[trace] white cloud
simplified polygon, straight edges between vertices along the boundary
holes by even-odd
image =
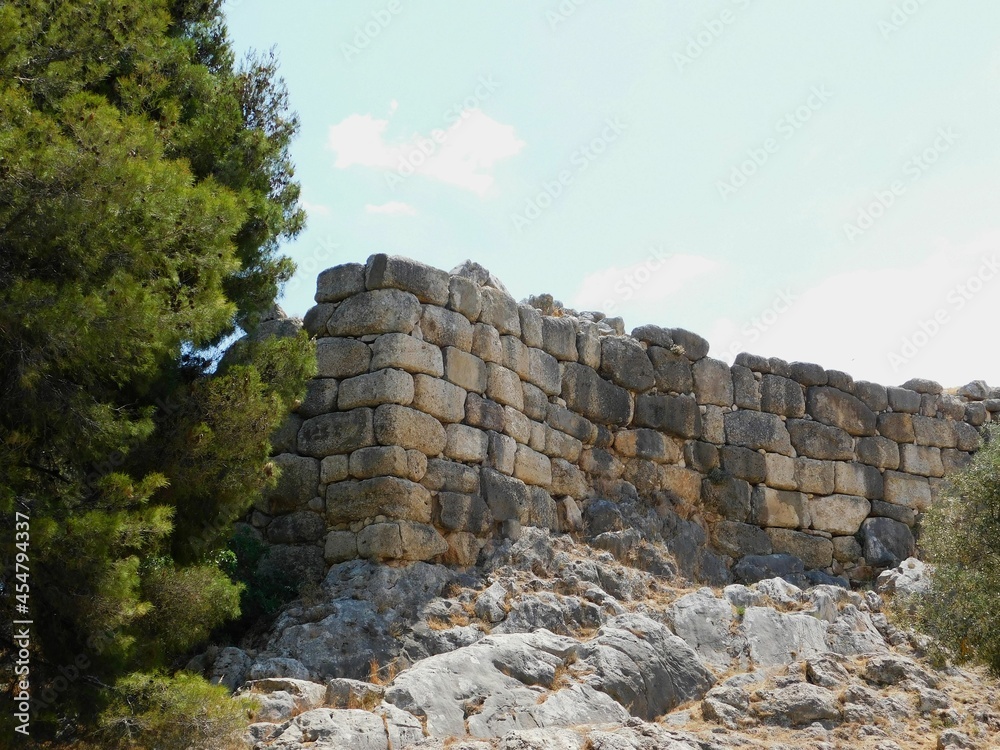
[[[328,206],[321,204],[315,203],[302,199],[300,203],[307,213],[313,216],[330,216],[330,210]]]
[[[992,322],[1000,318],[1000,232],[992,232],[960,247],[946,246],[920,262],[900,267],[844,271],[829,277],[805,291],[795,292],[796,300],[790,305],[772,302],[761,309],[749,313],[741,324],[729,319],[717,320],[709,335],[714,356],[730,359],[732,354],[744,350],[785,359],[818,363],[824,367],[843,370],[855,377],[894,386],[914,377],[932,378],[947,386],[957,386],[976,378],[1000,385],[1000,353],[984,336]]]
[[[492,171],[495,164],[520,152],[526,143],[517,137],[513,127],[497,122],[477,108],[462,111],[460,117],[446,129],[435,130],[428,134],[414,134],[409,138],[390,142],[385,139],[390,120],[375,118],[368,114],[353,114],[329,129],[327,146],[337,154],[334,166],[341,169],[356,165],[396,172],[402,179],[414,173],[427,176],[483,195],[494,183]],[[396,112],[395,107],[390,107],[390,116]]]
[[[668,255],[658,250],[651,251],[644,259],[624,267],[612,266],[597,271],[584,278],[571,303],[574,308],[598,310],[613,316],[624,316],[630,321],[638,321],[636,325],[661,319],[664,299],[687,287],[692,280],[716,270],[721,266],[717,261],[700,256],[683,254]]]
[[[396,201],[392,201],[381,205],[365,204],[365,211],[368,213],[394,215],[403,215],[416,216],[418,212],[413,206],[404,202]]]

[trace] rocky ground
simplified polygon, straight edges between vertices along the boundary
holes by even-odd
[[[465,573],[425,562],[398,567],[355,561],[333,566],[320,589],[287,607],[260,642],[210,652],[191,665],[260,704],[245,735],[254,749],[444,750],[584,750],[760,748],[1000,748],[1000,685],[975,670],[930,667],[922,637],[900,627],[906,617],[886,615],[891,590],[920,587],[922,565],[914,560],[881,579],[879,593],[820,584],[803,590],[779,578],[719,589],[684,586],[661,549],[644,544],[619,557],[538,529],[526,528],[517,542],[506,541],[488,554],[485,565]]]

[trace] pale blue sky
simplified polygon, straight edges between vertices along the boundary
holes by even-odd
[[[1000,277],[990,260],[1000,253],[1000,46],[995,44],[1000,4],[983,0],[905,2],[734,0],[710,2],[633,2],[583,1],[348,2],[236,0],[226,5],[230,30],[238,49],[276,47],[302,131],[291,149],[310,215],[308,230],[285,249],[301,266],[282,303],[294,315],[309,308],[317,271],[383,251],[407,255],[447,269],[470,257],[495,272],[517,298],[548,291],[570,306],[624,315],[627,329],[645,323],[687,327],[709,338],[713,355],[728,360],[739,350],[814,362],[891,385],[921,375],[955,386],[977,377],[1000,386],[1000,357],[991,332],[1000,315]]]

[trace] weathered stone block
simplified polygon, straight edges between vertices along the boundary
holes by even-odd
[[[516,449],[513,474],[515,478],[519,479],[527,484],[542,486],[549,486],[552,481],[552,476],[550,459],[545,455],[535,451],[524,445],[517,445]]]
[[[473,336],[473,326],[465,316],[460,313],[430,305],[425,305],[420,322],[420,327],[425,341],[440,347],[454,347],[465,352],[471,351]]]
[[[878,384],[866,381],[856,381],[852,393],[874,412],[878,412],[885,411],[889,406],[886,387]]]
[[[472,353],[486,362],[502,363],[502,352],[499,332],[493,327],[480,322],[474,325]]]
[[[795,466],[795,478],[799,491],[813,494],[828,495],[834,493],[835,481],[835,466],[833,462],[802,457],[794,458]]]
[[[824,460],[855,460],[854,441],[848,433],[838,428],[807,420],[788,420],[786,424],[792,444],[799,454],[807,457]]]
[[[829,386],[845,393],[851,393],[853,389],[854,381],[851,375],[845,372],[834,370],[827,370],[827,377]]]
[[[600,366],[601,352],[600,336],[597,327],[588,321],[580,321],[580,329],[577,333],[576,342],[579,363],[596,370]]]
[[[914,527],[916,520],[916,512],[910,508],[900,505],[878,500],[873,500],[870,515],[877,517],[884,517],[891,518],[905,524],[910,527]]]
[[[921,394],[921,406],[919,412],[920,415],[929,417],[933,417],[937,415],[940,396],[931,394]]]
[[[431,520],[431,493],[421,485],[399,477],[376,477],[360,481],[346,481],[328,485],[326,493],[326,519],[329,524],[347,523],[381,515],[396,519],[413,520],[426,523]]]
[[[789,376],[801,385],[805,386],[826,385],[828,381],[826,370],[819,365],[811,363],[793,362],[789,366]]]
[[[772,547],[770,538],[765,531],[756,526],[734,521],[723,520],[716,523],[712,528],[712,539],[715,546],[722,553],[738,559],[746,555],[768,555],[772,553]]]
[[[913,378],[902,384],[901,388],[908,389],[921,394],[939,394],[943,392],[943,388],[940,383],[928,379],[918,378]]]
[[[867,564],[877,567],[894,567],[915,553],[915,543],[912,533],[906,525],[889,518],[869,518],[862,523],[861,530],[864,558]]]
[[[397,368],[413,373],[422,373],[440,378],[444,374],[442,353],[438,347],[405,334],[395,333],[381,336],[373,343],[373,355],[370,368],[373,371],[385,368]]]
[[[808,502],[805,495],[800,492],[778,490],[763,486],[758,486],[753,489],[751,497],[751,522],[761,526],[789,528],[808,528],[810,524]]]
[[[659,487],[669,494],[675,503],[693,508],[699,503],[701,496],[701,486],[703,479],[702,475],[696,471],[673,465],[658,466]]]
[[[406,521],[399,521],[399,528],[402,550],[401,559],[415,561],[429,560],[448,551],[449,547],[448,543],[440,533],[431,525]]]
[[[314,298],[317,303],[331,303],[338,302],[354,295],[362,293],[366,290],[364,277],[365,267],[357,262],[339,265],[322,271],[317,278],[317,290]]]
[[[659,468],[656,463],[642,459],[632,458],[625,461],[625,470],[623,474],[623,479],[634,487],[636,492],[641,496],[649,496],[659,488]]]
[[[720,448],[719,452],[721,465],[724,470],[733,475],[754,484],[765,481],[766,475],[766,462],[765,455],[750,449],[732,445],[727,445]]]
[[[514,471],[516,452],[518,445],[511,437],[490,430],[487,434],[488,439],[487,458],[486,466],[507,475],[512,475]]]
[[[833,544],[829,539],[783,528],[770,528],[766,530],[771,542],[773,552],[793,555],[801,559],[807,569],[821,569],[831,567],[833,559]]]
[[[686,441],[683,447],[683,454],[685,465],[704,475],[720,465],[720,457],[718,447],[710,443],[702,441]]]
[[[443,423],[461,422],[465,417],[465,408],[467,393],[463,388],[443,380],[425,375],[419,374],[413,377],[414,394],[412,401],[413,407],[433,416]]]
[[[700,438],[702,434],[702,425],[701,414],[697,403],[693,396],[685,395],[644,394],[636,397],[634,423],[639,426],[648,427],[684,438]]]
[[[779,417],[774,414],[745,410],[726,413],[724,418],[727,443],[756,450],[758,449],[790,456],[792,449],[788,431]]]
[[[670,329],[663,328],[652,324],[647,324],[632,329],[631,336],[650,345],[668,349],[674,344]]]
[[[444,379],[466,390],[481,394],[486,390],[487,382],[487,372],[486,363],[477,356],[453,347],[448,347],[443,350],[443,357]]]
[[[725,431],[724,414],[726,413],[723,408],[715,405],[706,405],[702,420],[703,440],[719,445],[725,443]]]
[[[983,402],[972,402],[965,405],[964,421],[974,427],[978,427],[984,424],[988,418],[988,412]]]
[[[487,454],[488,441],[486,432],[470,426],[459,424],[449,424],[446,429],[447,440],[444,450],[445,456],[462,462],[479,463],[485,461]]]
[[[856,448],[858,460],[863,463],[882,469],[898,469],[900,457],[898,444],[888,438],[880,436],[860,438],[857,442]]]
[[[592,422],[562,406],[550,403],[547,407],[546,422],[552,427],[570,435],[583,443],[592,444],[596,438],[596,427]]]
[[[366,264],[366,285],[369,290],[384,289],[397,289],[411,293],[423,302],[439,306],[445,306],[449,300],[450,278],[448,273],[408,258],[383,254],[376,254],[369,257]]]
[[[331,303],[320,303],[310,308],[305,314],[303,318],[303,326],[311,338],[325,336],[327,332],[327,323],[333,312],[336,306]]]
[[[299,452],[305,455],[320,458],[331,455],[351,452],[357,449],[375,444],[375,436],[373,428],[373,411],[367,407],[356,410],[320,415],[305,421],[300,429],[297,442]]]
[[[515,372],[521,380],[527,380],[529,375],[529,366],[528,347],[518,338],[509,335],[501,336],[501,364],[506,368]]]
[[[368,345],[356,339],[329,337],[323,337],[316,341],[317,376],[323,378],[347,378],[368,372],[371,359],[371,350]]]
[[[360,531],[357,536],[358,555],[363,558],[376,560],[399,559],[403,553],[402,543],[398,523],[375,523],[367,526]]]
[[[404,406],[392,405],[382,405],[375,410],[374,419],[375,439],[382,445],[398,445],[404,448],[418,450],[430,457],[440,454],[446,445],[445,429],[438,420],[427,414]]]
[[[812,417],[822,423],[840,428],[852,435],[861,436],[875,435],[876,429],[876,418],[874,412],[859,399],[854,396],[834,388],[825,386],[814,386],[808,389],[807,398],[807,410]]]
[[[750,516],[752,510],[751,487],[746,481],[726,475],[717,477],[703,479],[701,492],[706,509],[733,521],[746,522]]]
[[[545,437],[542,452],[548,456],[562,458],[574,462],[578,460],[583,448],[582,442],[573,437],[545,425],[544,430]]]
[[[944,469],[939,448],[910,444],[900,445],[900,469],[905,472],[925,476],[940,477],[944,475]]]
[[[315,459],[291,454],[280,454],[269,459],[280,473],[277,483],[274,487],[262,489],[261,500],[257,505],[258,509],[270,514],[282,513],[304,507],[318,493],[320,462]]]
[[[883,495],[883,476],[877,468],[863,464],[851,462],[836,462],[835,467],[835,489],[837,493],[860,496],[870,499],[881,499]]]
[[[275,517],[268,526],[266,534],[268,541],[272,544],[305,544],[318,541],[323,535],[326,529],[326,525],[322,517],[317,513],[306,510],[302,510]]]
[[[647,355],[654,369],[655,382],[657,389],[664,392],[685,393],[690,393],[695,389],[693,371],[691,363],[683,354],[651,345],[647,351]]]
[[[844,563],[852,563],[857,561],[863,554],[862,548],[860,544],[854,536],[839,536],[832,539],[834,560]]]
[[[564,366],[561,394],[570,409],[595,422],[608,425],[625,426],[631,421],[633,408],[631,397],[628,391],[604,380],[591,368],[571,362]]]
[[[272,433],[269,439],[271,446],[271,454],[290,453],[297,453],[297,437],[304,420],[301,416],[294,414],[289,414],[279,428]]]
[[[520,318],[517,304],[511,296],[505,292],[491,287],[484,287],[480,289],[482,304],[479,318],[480,322],[494,328],[502,335],[506,334],[520,337]]]
[[[483,469],[481,479],[484,498],[493,516],[496,521],[517,520],[523,523],[527,521],[529,501],[529,493],[528,488],[522,481],[500,473],[492,469]]]
[[[738,365],[732,365],[731,370],[733,381],[734,404],[741,409],[760,410],[762,401],[761,384],[755,377],[753,371],[746,367]]]
[[[765,481],[767,485],[776,489],[789,490],[796,490],[800,488],[796,479],[796,459],[776,453],[765,453],[764,457],[766,473]]]
[[[414,379],[408,372],[395,369],[384,369],[343,380],[340,385],[338,399],[338,408],[342,411],[369,406],[377,406],[381,404],[396,404],[407,405],[414,400]]]
[[[812,528],[838,535],[850,535],[856,533],[865,519],[870,514],[871,504],[867,499],[859,496],[844,494],[836,494],[826,497],[818,497],[809,501],[809,512]]]
[[[421,482],[424,486],[433,491],[441,491],[474,494],[478,494],[480,490],[479,468],[469,466],[449,460],[437,459],[428,459],[426,470]]]
[[[962,399],[952,394],[943,394],[939,396],[937,417],[955,421],[961,421],[964,417],[966,404]]]
[[[361,336],[371,334],[397,333],[407,334],[411,332],[419,320],[422,310],[419,302],[413,294],[393,289],[384,289],[358,294],[343,301],[332,314],[327,324],[327,329],[331,336]]]
[[[885,413],[879,415],[877,419],[877,428],[880,435],[899,443],[911,443],[916,439],[911,415],[904,413]]]
[[[441,560],[444,564],[456,566],[462,568],[466,568],[476,565],[479,553],[484,542],[469,532],[451,532],[445,536],[449,548]]]
[[[671,328],[670,335],[675,345],[679,345],[683,350],[685,356],[693,362],[701,359],[707,356],[709,351],[709,342],[699,335],[681,328]]]
[[[524,404],[523,391],[520,380],[515,372],[495,363],[487,363],[487,386],[486,393],[489,398],[502,405],[508,405],[519,410],[523,410]]]
[[[349,464],[350,475],[359,479],[366,479],[381,476],[394,476],[408,478],[409,472],[409,465],[406,450],[398,446],[373,446],[355,451],[350,455]]]
[[[535,348],[528,348],[528,369],[526,380],[533,384],[550,396],[559,395],[562,385],[562,374],[557,360],[543,350]]]
[[[522,382],[523,406],[523,413],[531,419],[537,422],[542,422],[547,416],[549,403],[546,394],[539,388],[527,382]]]
[[[950,420],[916,415],[911,417],[916,442],[921,445],[943,448],[952,448],[956,447],[957,440],[955,427],[956,423]]]
[[[962,451],[954,449],[944,449],[942,452],[942,463],[944,467],[946,475],[951,475],[966,468],[971,460],[972,456],[969,452]]]
[[[887,387],[887,398],[889,405],[894,412],[914,414],[919,413],[920,403],[920,394],[914,391],[897,387]]]
[[[558,458],[553,458],[551,463],[552,479],[550,489],[553,495],[560,496],[568,495],[577,498],[584,498],[590,495],[589,486],[583,473],[576,465],[564,459]]]
[[[542,329],[543,349],[559,361],[575,362],[579,359],[576,343],[576,329],[574,323],[571,319],[563,317],[541,316]]]
[[[632,338],[607,336],[602,339],[602,352],[599,373],[616,384],[633,391],[641,392],[651,389],[655,382],[653,366],[640,344]]]
[[[320,463],[320,484],[327,484],[331,482],[341,481],[349,476],[349,456],[345,454],[324,457]]]
[[[324,559],[329,565],[358,558],[357,537],[353,532],[336,530],[328,532],[324,547]]]
[[[481,308],[481,297],[479,287],[476,283],[467,278],[459,276],[452,276],[449,280],[449,291],[448,308],[460,313],[473,323],[478,321]]]
[[[931,495],[929,483],[926,478],[893,471],[884,471],[884,491],[885,501],[920,511],[926,511],[931,505]]]
[[[795,380],[771,374],[762,375],[761,388],[761,407],[763,411],[792,418],[799,418],[805,415],[805,399],[800,385]]]
[[[543,344],[541,316],[540,311],[531,305],[523,304],[518,304],[518,310],[521,328],[521,339],[528,347],[541,348]]]
[[[337,379],[327,378],[314,378],[307,382],[305,398],[295,411],[303,418],[309,418],[336,410],[339,385]]]
[[[624,469],[623,464],[614,454],[600,448],[594,448],[582,451],[580,462],[580,468],[589,474],[608,479],[616,479],[620,477]]]
[[[531,486],[529,490],[529,504],[526,525],[553,530],[559,530],[559,519],[558,506],[550,494],[540,486]]]
[[[695,362],[692,368],[694,384],[694,394],[699,404],[713,404],[723,407],[731,407],[734,403],[734,391],[732,373],[729,365],[724,362],[706,357]]]
[[[416,450],[411,449],[406,451],[408,468],[407,478],[415,482],[420,482],[426,473],[428,461],[427,456],[421,452]]]
[[[503,432],[511,437],[519,443],[528,444],[530,440],[532,429],[532,421],[525,415],[519,411],[508,406],[504,407],[504,423]]]
[[[482,397],[475,393],[468,393],[466,400],[465,422],[470,425],[484,430],[503,431],[505,424],[505,414],[504,407],[494,401]]]
[[[681,451],[676,442],[659,432],[649,429],[637,429],[633,430],[622,430],[616,433],[614,446],[616,451],[623,457],[636,457],[662,463],[677,463],[681,457]]]
[[[446,492],[442,492],[438,495],[439,515],[440,523],[445,529],[470,532],[474,534],[486,534],[492,528],[493,516],[483,499],[476,495]]]

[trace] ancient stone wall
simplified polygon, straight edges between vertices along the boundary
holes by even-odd
[[[525,524],[582,532],[582,511],[600,499],[634,498],[700,535],[727,568],[748,555],[793,554],[810,569],[860,580],[912,553],[919,516],[939,497],[947,474],[963,466],[980,443],[979,427],[1000,415],[1000,400],[978,380],[953,395],[927,380],[889,388],[810,364],[740,354],[733,366],[708,357],[709,343],[688,331],[643,325],[625,336],[621,320],[557,309],[550,300],[520,305],[482,268],[453,275],[401,257],[374,255],[365,264],[347,263],[320,273],[315,305],[303,322],[317,343],[318,372],[297,412],[273,440],[281,481],[258,502],[251,521],[272,545],[293,546],[319,567],[358,557],[386,560],[435,560],[470,566],[486,542],[517,535]]]

